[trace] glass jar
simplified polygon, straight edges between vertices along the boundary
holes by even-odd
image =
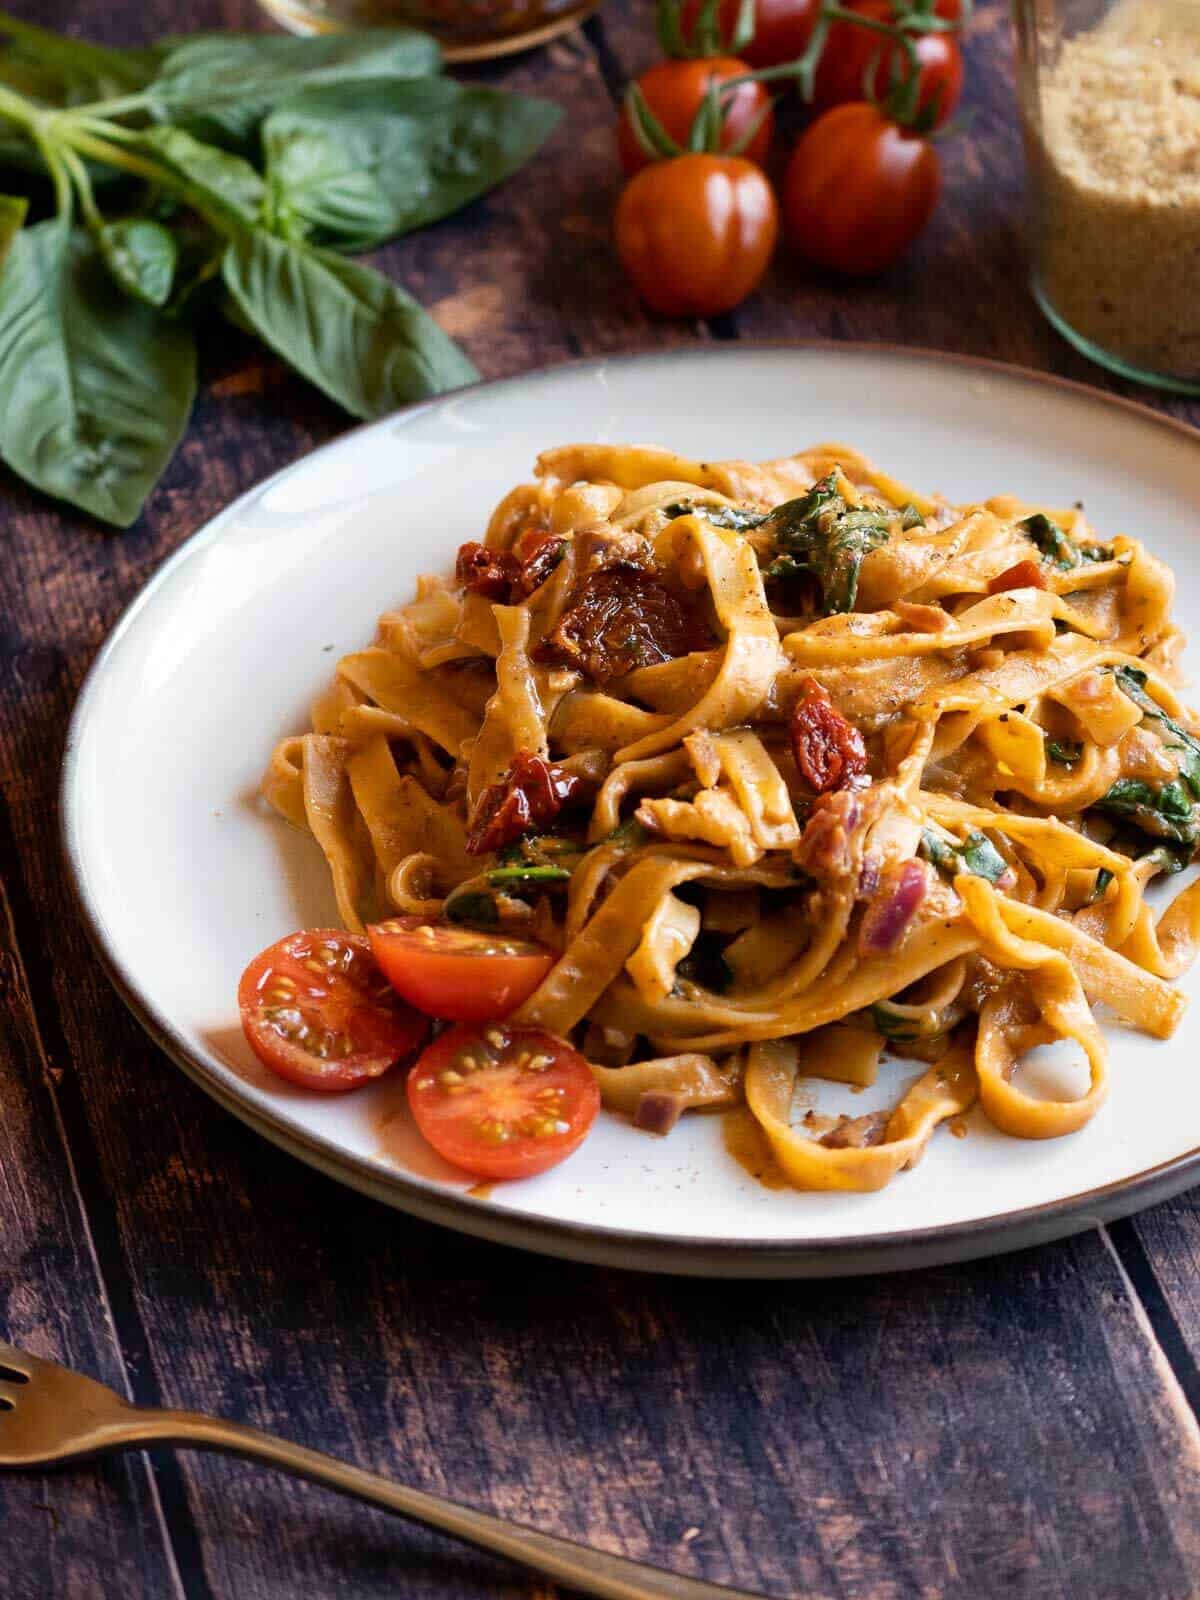
[[[1200,394],[1200,0],[1015,0],[1018,41],[1018,92],[1029,170],[1033,293],[1052,324],[1084,354],[1123,375],[1168,388]]]
[[[422,29],[437,38],[449,63],[488,59],[538,45],[579,24],[591,14],[599,0],[260,0],[260,4],[275,20],[294,31],[312,33],[401,23]]]

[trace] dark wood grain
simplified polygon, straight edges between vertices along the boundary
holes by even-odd
[[[387,1211],[302,1168],[222,1114],[172,1068],[126,1016],[88,948],[65,883],[54,839],[55,786],[66,720],[84,670],[120,610],[170,549],[245,486],[341,429],[346,419],[247,340],[227,330],[204,343],[202,392],[190,434],[139,525],[116,538],[4,479],[6,560],[0,567],[0,851],[13,917],[0,925],[3,1118],[0,1122],[0,1331],[129,1386],[138,1399],[221,1410],[520,1520],[723,1581],[813,1600],[1036,1600],[1186,1600],[1200,1591],[1200,1442],[1195,1421],[1197,1208],[1186,1199],[1106,1234],[966,1268],[847,1285],[716,1285],[648,1279],[546,1262],[448,1235]],[[711,338],[795,335],[896,340],[1013,359],[1104,384],[1039,321],[1023,285],[1017,148],[1002,5],[982,6],[970,38],[972,129],[947,149],[947,195],[934,227],[908,261],[880,282],[851,289],[806,276],[782,257],[762,295],[710,326],[648,321],[620,276],[607,241],[616,182],[610,127],[620,81],[654,54],[646,0],[609,0],[582,34],[478,76],[562,100],[568,125],[520,177],[466,212],[384,252],[381,260],[427,302],[490,377],[577,355]],[[356,1506],[217,1458],[160,1456],[151,1475],[138,1463],[0,1483],[6,1528],[31,1528],[20,1563],[0,1563],[0,1597],[172,1593],[171,1556],[188,1600],[290,1600],[299,1594],[453,1600],[548,1594],[545,1585]],[[252,0],[25,0],[20,14],[122,43],[189,26],[255,26]]]
[[[34,1352],[86,1368],[122,1390],[127,1388],[123,1354],[108,1316],[105,1286],[97,1266],[82,1193],[62,1136],[55,1082],[61,1069],[49,1056],[33,1022],[25,975],[14,939],[13,906],[0,883],[0,1210],[0,1334]],[[90,1471],[61,1475],[42,1473],[0,1478],[0,1519],[6,1531],[6,1554],[0,1566],[0,1592],[17,1600],[39,1600],[48,1594],[99,1594],[113,1571],[128,1574],[127,1594],[152,1600],[173,1592],[172,1552],[156,1490],[141,1458],[125,1458]],[[0,840],[0,860],[10,867],[13,859]]]

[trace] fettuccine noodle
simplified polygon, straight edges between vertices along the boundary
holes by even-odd
[[[401,914],[523,934],[552,948],[558,960],[513,1020],[573,1039],[591,1063],[609,1109],[635,1118],[651,1096],[664,1130],[680,1111],[746,1104],[790,1184],[817,1190],[877,1190],[919,1158],[936,1127],[975,1105],[1006,1135],[1046,1139],[1075,1132],[1094,1116],[1109,1089],[1108,1048],[1092,1009],[1101,1001],[1129,1025],[1167,1039],[1185,1004],[1173,985],[1200,940],[1200,886],[1187,887],[1157,920],[1144,897],[1153,879],[1189,865],[1200,836],[1200,722],[1177,698],[1171,572],[1131,536],[1101,542],[1079,510],[1031,506],[1006,496],[962,507],[913,492],[845,445],[827,444],[778,462],[695,462],[662,450],[582,445],[548,451],[495,512],[483,542],[461,547],[455,581],[424,577],[414,602],[382,616],[374,644],[345,658],[314,708],[312,732],[279,744],[263,785],[270,803],[320,844],[347,929]],[[817,1076],[865,1087],[886,1052],[921,1064],[890,1110],[834,1119],[798,1112],[798,1085]],[[1023,1057],[1056,1040],[1074,1044],[1088,1080],[1077,1098],[1048,1099],[1023,1088]]]

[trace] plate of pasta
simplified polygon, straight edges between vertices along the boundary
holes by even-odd
[[[333,442],[245,496],[183,546],[131,606],[81,693],[64,766],[63,829],[83,911],[119,989],[168,1053],[219,1102],[302,1159],[406,1211],[503,1242],[605,1263],[717,1275],[814,1275],[913,1266],[1056,1238],[1200,1181],[1199,1019],[1190,967],[1200,936],[1200,721],[1187,703],[1187,638],[1199,619],[1200,453],[1189,429],[1098,392],[985,363],[865,347],[707,348],[588,362],[444,396]]]

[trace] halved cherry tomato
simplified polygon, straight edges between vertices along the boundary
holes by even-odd
[[[581,1144],[598,1114],[600,1094],[592,1072],[584,1058],[562,1039],[534,1028],[511,1028],[499,1022],[481,1032],[469,1027],[457,1027],[441,1035],[421,1056],[407,1079],[408,1099],[419,1130],[444,1159],[480,1178],[503,1179],[532,1176],[562,1161]]]
[[[409,915],[370,926],[368,932],[373,956],[397,992],[428,1015],[457,1022],[485,1021],[506,1016],[536,990],[556,959],[552,951],[532,941],[478,931],[448,923],[430,923],[419,917]]]
[[[619,200],[615,217],[616,244],[622,263],[649,309],[661,314],[703,316],[731,310],[758,285],[766,269],[778,235],[778,209],[770,186],[760,169],[739,157],[690,154],[646,167],[628,183]]]
[[[900,257],[930,220],[940,192],[941,172],[938,156],[929,141],[899,126],[869,102],[841,105],[819,117],[798,141],[783,180],[783,201],[786,225],[793,250],[806,259],[850,276],[866,276],[883,271]]]
[[[880,101],[887,95],[894,75],[904,76],[908,64],[905,50],[877,31],[840,20],[831,27],[815,76],[814,104],[820,110],[870,97]],[[945,31],[911,35],[919,71],[916,111],[933,113],[933,126],[942,126],[955,111],[963,89],[964,69],[961,51],[953,36]],[[891,0],[851,0],[846,9],[869,20],[891,24],[895,18]]]
[[[258,1058],[276,1074],[301,1087],[326,1092],[345,1092],[378,1077],[421,1047],[429,1036],[429,1021],[396,996],[373,959],[366,939],[336,930],[305,930],[290,935],[260,953],[247,967],[239,983],[238,1000],[244,1034]]]
[[[686,150],[691,125],[712,81],[719,83],[747,74],[750,69],[744,61],[729,57],[660,61],[636,80],[649,108],[670,138]],[[721,150],[727,150],[739,143],[757,122],[759,128],[741,154],[759,166],[767,159],[773,130],[769,91],[763,84],[747,82],[722,99],[723,119]],[[623,170],[629,177],[648,166],[652,158],[644,151],[635,135],[627,106],[622,108],[617,127],[618,151]]]
[[[752,39],[740,50],[741,57],[752,66],[763,67],[792,61],[804,54],[810,40],[821,9],[821,0],[756,0],[754,8],[754,31]],[[721,0],[719,11],[719,37],[728,44],[734,35],[742,0]],[[680,16],[681,29],[685,40],[691,38],[700,9],[700,0],[684,0]]]

